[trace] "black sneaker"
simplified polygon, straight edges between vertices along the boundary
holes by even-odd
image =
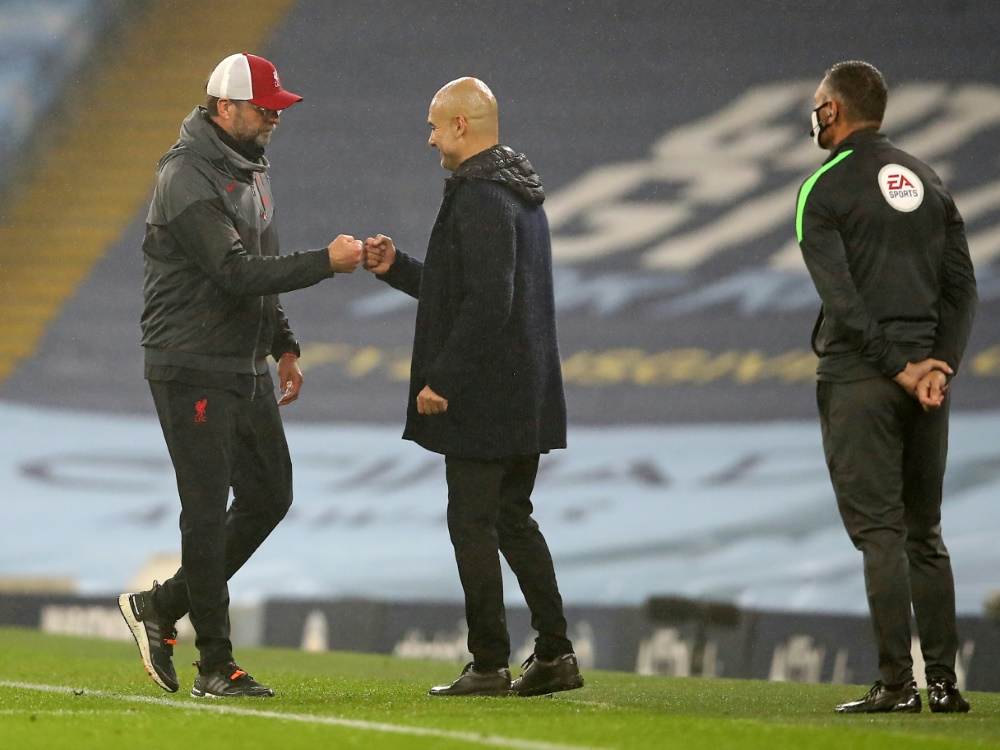
[[[193,664],[198,667],[200,673],[196,676],[190,696],[196,698],[237,697],[274,697],[274,690],[257,682],[248,674],[233,662],[221,665],[215,668],[206,668],[198,661]]]
[[[124,593],[119,596],[118,605],[125,620],[129,626],[140,652],[141,659],[147,673],[160,687],[169,692],[176,692],[180,686],[172,660],[173,650],[177,637],[176,622],[159,617],[152,605],[152,595],[160,585],[154,580],[153,587],[148,591],[133,593]]]
[[[911,681],[897,686],[889,686],[878,680],[865,696],[857,700],[839,705],[834,709],[839,713],[881,713],[888,712],[911,713],[920,713],[922,706],[921,698],[915,683]]]
[[[477,695],[492,696],[508,696],[511,685],[511,677],[509,668],[503,668],[495,671],[483,672],[475,671],[472,661],[463,670],[461,676],[450,685],[433,687],[429,692],[429,696],[473,696]]]
[[[935,679],[928,682],[928,703],[931,711],[937,713],[965,713],[970,711],[970,704],[961,694],[954,682],[943,679]]]
[[[549,661],[542,660],[533,653],[522,665],[525,669],[521,677],[512,683],[511,694],[516,696],[525,697],[544,695],[583,687],[584,680],[579,670],[578,661],[575,653],[568,653]]]

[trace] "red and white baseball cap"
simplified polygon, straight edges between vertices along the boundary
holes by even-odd
[[[302,97],[287,91],[282,88],[277,72],[273,64],[262,57],[245,53],[239,53],[228,57],[218,64],[209,79],[206,89],[207,95],[233,100],[243,100],[264,108],[274,110],[282,110],[297,102],[302,101]]]

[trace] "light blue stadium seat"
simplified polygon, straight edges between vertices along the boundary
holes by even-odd
[[[0,66],[0,142],[8,147],[21,142],[29,133],[37,111],[32,89],[32,85],[38,75],[35,65],[29,62],[17,68]]]
[[[0,186],[10,174],[13,162],[30,136],[35,124],[59,99],[70,79],[72,72],[81,68],[122,5],[121,0],[0,0]]]

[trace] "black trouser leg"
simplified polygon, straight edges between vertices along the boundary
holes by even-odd
[[[926,413],[920,408],[913,411],[904,451],[903,496],[908,534],[906,548],[908,554],[913,607],[928,681],[939,678],[955,681],[955,665],[958,643],[955,609],[955,590],[950,558],[941,535],[941,505],[948,436],[948,400],[940,411]]]
[[[510,643],[505,614],[499,552],[503,552],[518,580],[532,614],[532,625],[538,630],[537,649],[543,659],[572,651],[572,645],[566,637],[566,625],[549,550],[531,514],[530,497],[537,471],[538,456],[493,460],[481,460],[445,457],[449,493],[448,522],[465,597],[470,649],[477,669],[490,670],[508,666],[510,654]]]
[[[905,419],[910,397],[892,381],[878,378],[848,383],[819,382],[817,393],[825,454],[842,519],[852,541],[863,554],[865,583],[878,652],[879,667],[886,684],[897,684],[912,679],[910,618],[911,600],[906,524],[903,499],[903,466]]]
[[[533,509],[531,497],[537,473],[539,456],[511,458],[507,462],[508,468],[501,486],[501,503],[497,526],[500,550],[517,579],[530,611],[532,626],[539,634],[536,640],[535,652],[540,659],[549,660],[574,650],[567,636],[567,626],[550,551],[537,523],[531,516]]]
[[[499,545],[496,525],[500,507],[500,488],[505,470],[501,462],[446,457],[446,475],[448,487],[448,526],[465,599],[466,617],[469,630],[468,647],[473,656],[475,667],[483,672],[508,667],[510,648],[503,597],[502,577],[499,559]]]
[[[249,407],[250,420],[239,435],[233,478],[233,500],[226,518],[227,545],[226,550],[226,574],[229,579],[238,571],[285,516],[292,503],[292,467],[283,427],[275,398],[268,394],[253,400]]]
[[[175,472],[180,502],[181,568],[174,577],[164,583],[154,600],[154,607],[164,616],[175,619],[188,612],[196,633],[196,645],[204,661],[223,661],[232,658],[228,609],[229,597],[225,574],[225,517],[230,487],[239,397],[227,392],[168,382],[150,381],[150,387]]]
[[[158,591],[153,604],[162,615],[175,620],[188,613],[196,632],[196,643],[204,663],[213,664],[233,660],[230,638],[228,581],[285,515],[291,501],[291,470],[281,422],[274,399],[266,396],[252,399],[221,390],[205,389],[182,384],[150,381],[150,386],[176,474],[181,506],[182,566]],[[203,421],[196,421],[196,403],[206,401]],[[234,502],[227,512],[230,486],[234,489]]]

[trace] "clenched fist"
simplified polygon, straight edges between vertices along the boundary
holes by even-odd
[[[373,238],[368,238],[365,243],[364,256],[364,267],[368,270],[377,275],[385,274],[390,268],[395,258],[395,249],[391,238],[380,234]]]
[[[355,240],[353,236],[347,235],[339,235],[327,248],[329,256],[331,269],[338,273],[352,273],[360,263],[362,252],[362,244],[360,240]]]

